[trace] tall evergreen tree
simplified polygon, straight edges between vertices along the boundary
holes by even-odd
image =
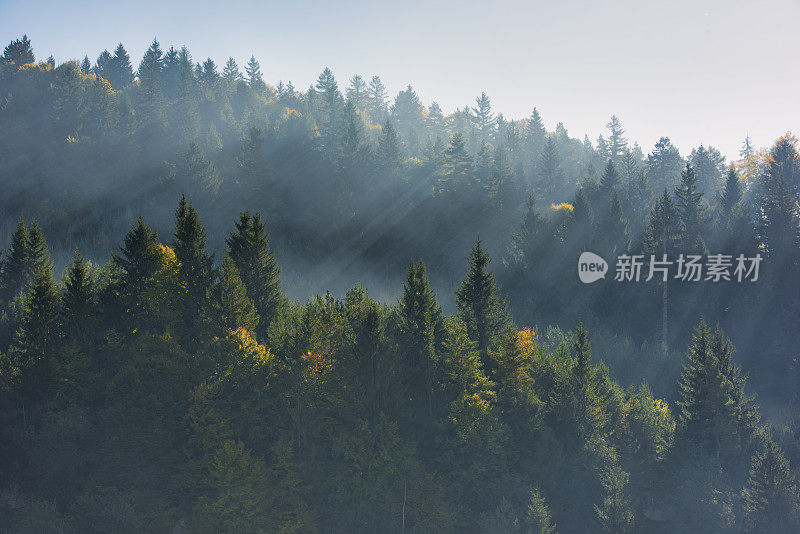
[[[425,271],[425,264],[421,261],[408,266],[403,294],[399,301],[399,317],[398,326],[402,340],[401,348],[413,387],[412,394],[418,398],[423,395],[425,411],[429,418],[433,415],[433,397],[436,384],[437,356],[436,346],[437,334],[443,327],[443,317],[436,300],[435,293],[430,287]]]
[[[18,68],[25,64],[31,63],[35,62],[35,58],[30,40],[28,38],[26,34],[20,39],[12,40],[5,48],[2,57],[2,62],[8,64],[12,63]]]
[[[216,335],[225,336],[228,331],[242,328],[254,333],[259,323],[258,314],[252,300],[247,295],[247,291],[242,281],[235,263],[227,253],[219,270],[219,279],[211,289],[208,307],[207,317]]]
[[[64,277],[64,286],[61,296],[61,307],[63,315],[63,322],[65,333],[73,339],[85,339],[93,333],[86,329],[92,326],[91,318],[95,308],[95,291],[91,271],[91,264],[84,259],[80,252],[76,251]]]
[[[25,287],[30,279],[30,250],[29,235],[23,219],[20,219],[12,235],[10,244],[5,256],[2,272],[2,283],[0,287],[2,291],[2,304],[7,307],[10,303]]]
[[[686,169],[681,173],[681,184],[675,191],[676,202],[681,224],[681,239],[684,250],[691,250],[702,253],[702,247],[698,248],[698,243],[704,243],[705,226],[706,222],[705,209],[702,199],[703,191],[698,190],[696,173],[690,163],[686,163]]]
[[[499,295],[493,272],[487,269],[491,260],[488,254],[483,251],[481,241],[477,240],[473,246],[468,262],[468,271],[460,286],[456,291],[456,303],[459,314],[467,326],[470,337],[476,343],[484,368],[488,370],[493,369],[493,364],[489,359],[488,349],[494,338],[511,323],[506,303]]]
[[[114,88],[121,89],[133,82],[134,78],[130,58],[122,43],[119,43],[115,49],[114,54],[109,60],[106,69],[108,80]]]
[[[183,195],[176,211],[174,236],[172,247],[179,263],[178,270],[181,286],[185,292],[181,297],[180,310],[188,332],[192,331],[202,309],[207,292],[212,282],[213,257],[206,251],[207,231],[200,221],[197,212]]]
[[[269,247],[269,235],[259,213],[251,215],[248,211],[243,211],[235,224],[235,228],[226,239],[229,255],[236,266],[247,291],[247,296],[253,301],[260,319],[257,333],[266,341],[269,326],[276,316],[284,300],[281,290],[280,269],[272,251]]]
[[[484,142],[488,142],[492,136],[496,124],[496,120],[491,110],[491,103],[487,95],[482,92],[480,96],[476,99],[476,107],[474,109],[476,120],[476,124],[480,134],[480,140]]]
[[[800,529],[800,519],[798,507],[798,491],[795,478],[792,473],[789,463],[776,443],[767,438],[762,450],[753,456],[749,477],[742,494],[745,527],[747,532],[791,533]]]
[[[247,82],[250,87],[259,94],[264,92],[266,89],[266,84],[263,79],[260,64],[252,55],[245,68]]]
[[[561,187],[563,180],[563,174],[561,166],[561,161],[555,141],[552,135],[546,138],[539,162],[537,177],[535,183],[537,194],[547,201],[554,200],[555,192]]]

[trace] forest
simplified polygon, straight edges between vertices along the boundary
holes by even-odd
[[[410,84],[391,99],[379,76],[355,76],[342,87],[327,67],[306,90],[285,81],[268,84],[255,56],[243,65],[193,59],[187,47],[163,49],[155,38],[137,66],[121,43],[95,58],[63,62],[37,59],[29,38],[12,39],[0,57],[0,509],[0,532],[404,532],[546,533],[799,532],[800,526],[800,155],[797,138],[787,132],[762,149],[745,137],[737,161],[704,144],[683,155],[666,135],[650,149],[628,140],[621,120],[613,115],[598,140],[571,138],[562,122],[549,131],[537,107],[524,119],[509,119],[493,109],[486,93],[447,116],[435,101],[425,106]],[[614,282],[615,257],[664,254],[762,256],[758,280]],[[607,259],[613,274],[591,285],[580,283],[576,262],[585,250]]]

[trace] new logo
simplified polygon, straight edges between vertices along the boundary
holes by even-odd
[[[602,278],[604,278],[608,270],[608,263],[601,257],[594,253],[586,251],[581,254],[578,261],[578,274],[580,281],[586,284],[592,283]]]

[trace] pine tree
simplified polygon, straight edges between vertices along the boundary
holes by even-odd
[[[210,294],[209,309],[207,316],[215,333],[223,338],[229,331],[241,328],[253,333],[259,324],[259,317],[252,300],[247,296],[247,292],[234,261],[227,254],[223,260],[219,274],[219,280],[213,287]]]
[[[436,346],[437,331],[441,330],[443,318],[434,292],[430,287],[425,271],[425,264],[421,261],[408,266],[403,294],[399,301],[399,314],[398,327],[401,338],[401,346],[411,381],[415,390],[414,395],[425,399],[425,411],[429,418],[433,415],[433,392],[435,387],[437,359]]]
[[[207,231],[200,221],[197,212],[183,195],[176,210],[174,238],[172,246],[179,264],[178,270],[180,279],[180,285],[186,293],[182,297],[183,302],[179,303],[181,313],[187,332],[191,332],[198,318],[206,297],[206,293],[212,284],[212,276],[213,258],[205,249],[207,238]]]
[[[742,147],[739,152],[740,157],[744,160],[748,159],[755,154],[755,150],[751,142],[749,135],[746,135],[745,139],[744,139]]]
[[[725,167],[725,158],[720,151],[712,146],[706,147],[701,144],[697,149],[693,149],[689,159],[694,170],[697,180],[698,188],[707,191],[713,191],[719,189],[722,184]]]
[[[253,90],[260,94],[266,90],[266,84],[263,79],[259,62],[252,55],[245,68],[247,83]]]
[[[280,269],[269,246],[269,236],[259,213],[252,215],[247,211],[243,211],[235,225],[235,229],[226,240],[229,255],[236,266],[247,291],[247,296],[253,301],[260,320],[257,332],[261,339],[266,340],[269,326],[276,316],[284,300],[281,290]]]
[[[657,189],[664,187],[671,188],[678,181],[684,162],[677,148],[673,145],[668,137],[662,137],[655,146],[653,151],[648,155],[647,160],[648,174],[651,181]]]
[[[12,63],[18,68],[25,64],[32,63],[36,60],[33,51],[30,40],[28,38],[26,34],[20,39],[13,40],[5,48],[1,59],[3,63],[9,64]]]
[[[644,254],[675,254],[679,249],[682,235],[680,216],[669,192],[665,189],[662,195],[656,202],[650,213],[649,220],[644,233],[642,247]]]
[[[563,180],[563,175],[561,167],[561,160],[556,146],[554,137],[552,135],[547,137],[541,155],[538,168],[537,178],[535,182],[537,194],[546,200],[554,199],[555,191],[561,187]]]
[[[269,182],[269,169],[264,152],[264,138],[262,130],[254,126],[250,128],[242,146],[241,151],[237,158],[240,175],[240,183],[246,198],[252,198],[260,192]]]
[[[799,240],[800,216],[798,212],[798,196],[800,192],[800,157],[793,142],[787,135],[776,142],[771,151],[768,168],[762,179],[760,198],[760,236],[766,252],[780,263],[791,262],[797,255],[797,248]]]
[[[798,489],[789,464],[781,450],[773,440],[767,439],[762,450],[753,456],[748,480],[742,494],[745,527],[748,532],[791,533],[800,529],[800,523],[798,515]]]
[[[525,520],[529,534],[556,534],[556,526],[552,521],[551,513],[545,499],[537,486],[530,492],[530,502],[527,508]]]
[[[34,222],[30,230],[28,246],[28,279],[32,280],[39,271],[44,268],[49,266],[52,271],[52,265],[50,255],[44,235],[37,222]]]
[[[60,334],[59,321],[59,301],[57,289],[52,273],[52,266],[48,263],[39,267],[34,276],[30,291],[25,300],[23,313],[13,349],[22,376],[23,398],[49,396],[54,386],[50,361],[54,358]]]
[[[743,196],[743,191],[742,184],[736,171],[735,167],[731,165],[728,171],[725,184],[719,199],[719,209],[724,217],[729,217],[733,212],[735,208],[740,202]]]
[[[64,287],[61,297],[61,304],[65,334],[74,339],[85,339],[93,333],[86,329],[91,326],[91,317],[94,311],[95,301],[95,290],[91,275],[91,264],[84,259],[80,252],[76,251],[68,268],[64,281]]]
[[[487,95],[482,92],[480,96],[476,100],[477,107],[474,108],[476,120],[476,123],[480,133],[480,140],[483,142],[488,142],[492,136],[496,124],[496,120],[491,110],[491,103]]]
[[[459,314],[467,326],[470,338],[476,342],[480,357],[485,369],[489,370],[493,368],[493,362],[489,360],[488,349],[493,339],[511,323],[506,303],[498,295],[498,288],[495,281],[493,272],[488,270],[489,264],[491,260],[488,254],[483,251],[481,241],[477,240],[473,246],[468,262],[468,271],[460,286],[456,291],[456,303]]]
[[[81,70],[85,75],[90,73],[91,71],[91,64],[87,54],[82,61],[81,64]]]
[[[223,69],[222,77],[228,85],[229,87],[233,87],[235,83],[242,79],[242,76],[237,64],[233,57],[229,57]]]
[[[364,112],[367,108],[368,102],[368,95],[366,82],[364,80],[360,75],[356,74],[351,78],[349,87],[348,87],[346,92],[347,100],[353,103],[354,108],[360,113]]]
[[[398,169],[402,163],[401,142],[391,120],[387,119],[384,123],[381,136],[379,139],[377,154],[379,164],[385,168],[392,170]]]
[[[622,127],[620,120],[614,115],[606,125],[609,130],[608,149],[609,160],[615,163],[619,163],[627,148],[627,140],[624,136],[625,131]]]
[[[456,192],[467,186],[471,181],[473,172],[472,165],[472,160],[469,155],[466,148],[466,143],[463,136],[459,133],[455,133],[453,136],[449,145],[444,152],[444,160],[438,182],[437,188],[439,194],[452,193]]]
[[[681,224],[681,238],[684,250],[690,250],[695,244],[704,240],[704,229],[706,221],[705,210],[702,200],[703,192],[698,190],[697,183],[697,177],[691,164],[687,163],[685,169],[681,174],[681,185],[675,191],[676,202]]]
[[[752,398],[744,394],[745,378],[741,373],[741,369],[730,361],[734,348],[718,327],[713,333],[702,319],[696,330],[689,350],[688,361],[681,375],[679,383],[679,399],[677,403],[680,410],[678,417],[680,432],[685,442],[719,458],[730,457],[746,451],[757,426],[757,415]]]
[[[157,40],[155,38],[145,53],[139,66],[138,75],[143,85],[147,86],[152,89],[157,87],[160,88],[160,78],[163,67],[163,53]]]
[[[373,123],[383,123],[388,113],[388,94],[385,87],[378,76],[373,76],[370,81],[367,91],[368,95],[368,111]]]
[[[130,58],[122,43],[119,43],[115,49],[114,54],[109,60],[106,68],[107,78],[114,88],[121,89],[133,82],[134,78]]]
[[[216,167],[208,158],[197,143],[191,142],[188,150],[180,155],[180,159],[170,178],[181,192],[187,193],[192,197],[197,198],[213,196],[217,193],[221,183]]]
[[[539,112],[537,108],[534,108],[527,126],[526,134],[532,149],[532,154],[535,162],[536,162],[540,152],[543,147],[546,136],[546,130]]]
[[[615,190],[609,202],[609,207],[598,216],[597,237],[597,242],[601,244],[602,248],[601,254],[604,253],[610,257],[623,253],[627,250],[628,241],[629,239],[628,224],[623,214],[622,207],[618,194]]]
[[[27,285],[30,279],[30,249],[28,232],[23,219],[20,219],[12,235],[10,244],[4,261],[2,273],[2,283],[0,287],[2,291],[2,304],[7,307],[23,290]]]
[[[609,158],[601,178],[598,193],[598,206],[607,206],[611,200],[612,196],[617,193],[620,187],[620,177],[615,164],[612,159]]]
[[[144,221],[141,215],[130,231],[126,234],[123,245],[120,249],[121,254],[112,254],[112,261],[116,268],[120,270],[120,296],[125,309],[133,311],[139,297],[160,266],[161,259],[159,248],[158,235]]]

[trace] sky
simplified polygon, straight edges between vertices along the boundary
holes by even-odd
[[[800,0],[735,1],[557,1],[407,1],[401,2],[304,0],[300,2],[178,0],[125,2],[42,0],[0,0],[0,43],[4,44],[27,33],[40,60],[52,54],[58,62],[87,56],[94,61],[100,52],[123,42],[135,66],[155,36],[164,48],[186,45],[196,61],[211,57],[220,67],[230,55],[242,66],[252,53],[260,61],[266,82],[292,81],[297,88],[306,89],[326,66],[331,68],[342,89],[353,74],[379,75],[392,96],[411,84],[426,106],[435,100],[447,114],[474,102],[483,91],[491,98],[493,109],[509,119],[525,118],[537,106],[549,131],[562,121],[571,136],[596,140],[613,114],[620,118],[630,141],[637,141],[647,153],[661,136],[668,136],[684,155],[700,144],[717,146],[729,159],[736,159],[746,134],[756,146],[767,146],[788,130],[800,135]]]

